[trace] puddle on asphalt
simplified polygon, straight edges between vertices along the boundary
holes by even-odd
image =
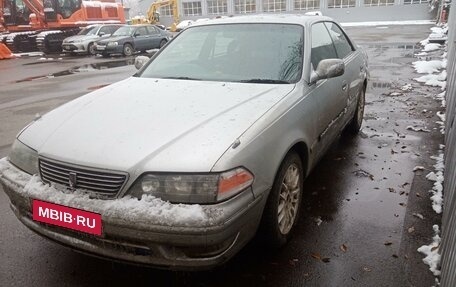
[[[132,59],[120,60],[94,63],[90,64],[87,64],[70,68],[70,69],[55,73],[44,75],[29,77],[19,80],[15,81],[15,83],[19,83],[29,81],[39,80],[43,79],[47,79],[64,76],[81,73],[90,72],[94,71],[120,67],[124,66],[133,65],[135,60],[134,58]]]

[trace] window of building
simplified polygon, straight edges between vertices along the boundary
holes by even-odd
[[[208,14],[215,15],[222,14],[226,14],[227,12],[227,0],[208,0],[207,3],[207,10]]]
[[[160,16],[172,16],[172,10],[171,5],[166,5],[168,6],[164,6],[160,7]]]
[[[183,12],[184,16],[197,16],[202,15],[202,13],[201,2],[183,2]]]
[[[355,7],[356,4],[356,0],[328,0],[328,8],[344,8]]]
[[[370,7],[373,6],[385,6],[394,5],[394,0],[364,0],[364,6]],[[411,1],[413,0],[408,0]]]
[[[266,12],[272,12],[285,11],[286,9],[286,0],[263,0],[263,11]]]
[[[252,13],[256,12],[256,5],[255,0],[234,0],[234,6],[236,15],[237,14],[241,14]]]
[[[320,0],[294,0],[294,10],[308,10],[319,9],[320,7]]]
[[[424,4],[428,3],[428,0],[404,0],[404,4]]]

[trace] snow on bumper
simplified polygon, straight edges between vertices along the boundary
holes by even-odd
[[[181,269],[207,268],[223,263],[234,255],[254,234],[260,218],[263,205],[261,198],[254,199],[251,192],[246,191],[233,199],[216,205],[172,204],[150,196],[145,196],[140,200],[128,197],[112,200],[94,199],[82,191],[62,191],[53,186],[43,184],[37,175],[32,176],[16,168],[5,158],[0,160],[0,182],[11,201],[11,207],[20,221],[34,231],[50,239],[72,248],[92,255],[110,258],[116,260],[147,264],[168,268]],[[103,227],[102,237],[93,236],[55,226],[40,223],[32,220],[32,199],[49,202],[101,214]]]

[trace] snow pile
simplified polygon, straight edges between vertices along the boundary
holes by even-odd
[[[440,93],[436,95],[435,94],[435,99],[439,101],[441,101],[441,107],[445,108],[446,106],[446,98],[445,100],[446,91],[443,91],[445,92]]]
[[[436,121],[436,123],[440,125],[440,132],[443,134],[445,134],[445,124],[446,116],[444,112],[437,111],[436,115],[439,117],[440,121]]]
[[[434,51],[440,49],[440,46],[442,45],[435,43],[431,43],[424,45],[424,47],[423,51],[426,52]]]
[[[441,90],[445,90],[446,86],[446,82],[447,74],[445,70],[438,74],[430,74],[419,77],[414,79],[418,82],[424,83],[426,85],[438,87],[441,87]]]
[[[435,182],[431,191],[430,189],[432,205],[433,210],[438,214],[442,213],[443,203],[443,193],[444,171],[444,160],[443,145],[441,145],[441,149],[439,151],[439,155],[430,157],[436,161],[436,163],[434,166],[436,172],[431,172],[425,177],[429,180]]]
[[[435,275],[433,276],[439,276],[441,272],[439,269],[441,267],[439,267],[441,256],[438,252],[441,239],[439,235],[440,231],[439,230],[439,226],[437,225],[433,225],[434,233],[435,231],[435,236],[433,237],[433,241],[431,244],[422,246],[421,247],[417,249],[417,251],[427,256],[423,259],[424,263],[430,267],[430,271]]]
[[[446,68],[446,60],[441,60],[443,61],[437,60],[433,60],[429,61],[417,61],[412,63],[417,73],[424,74],[430,74],[439,72],[440,69],[445,68]]]
[[[144,195],[140,200],[128,196],[113,200],[107,200],[90,198],[88,193],[83,190],[78,189],[74,191],[56,189],[55,185],[43,184],[38,175],[30,176],[18,170],[9,163],[6,158],[0,160],[0,179],[5,179],[4,182],[24,197],[37,199],[53,203],[98,213],[105,217],[116,220],[124,220],[145,226],[153,224],[172,226],[204,226],[213,225],[217,219],[222,213],[222,210],[195,204],[173,204],[149,195]],[[13,185],[9,182],[17,183],[19,186]]]

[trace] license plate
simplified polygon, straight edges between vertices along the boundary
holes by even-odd
[[[101,236],[102,234],[102,222],[100,214],[51,203],[34,199],[32,203],[33,207],[33,220],[61,227],[67,228],[85,233]]]
[[[105,46],[98,46],[97,44],[96,49],[99,50],[105,50]]]

